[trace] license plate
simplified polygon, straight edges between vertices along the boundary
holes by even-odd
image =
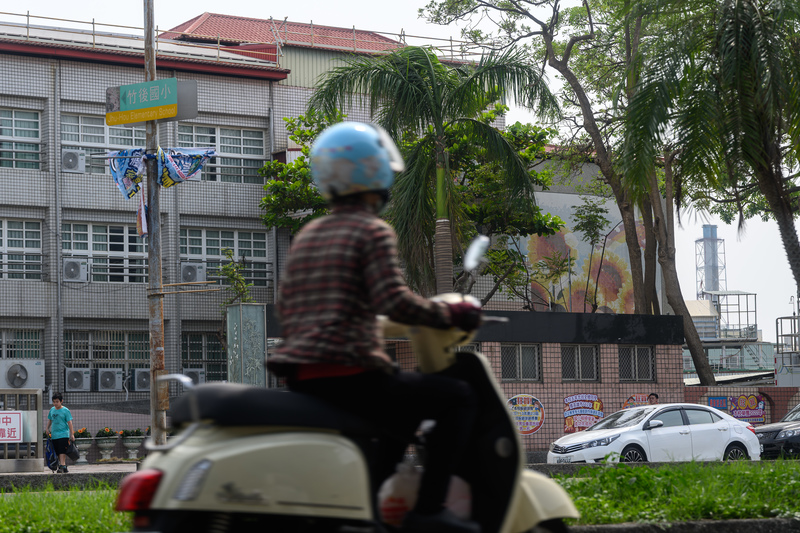
[[[571,457],[557,457],[556,459],[556,463],[571,463]]]

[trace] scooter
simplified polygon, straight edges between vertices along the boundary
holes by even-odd
[[[122,480],[116,510],[133,512],[133,531],[167,533],[181,531],[222,533],[256,530],[290,532],[388,533],[396,529],[382,522],[376,494],[387,472],[381,468],[381,442],[375,429],[361,419],[307,395],[236,384],[215,383],[195,386],[174,402],[171,425],[184,429],[166,445],[147,443],[149,452],[140,469]],[[478,353],[460,351],[456,348],[471,341],[475,332],[404,326],[383,320],[386,337],[409,337],[422,372],[436,372],[469,382],[478,397],[479,410],[468,454],[469,462],[458,473],[469,485],[471,493],[471,519],[480,524],[482,533],[568,532],[563,519],[580,516],[564,488],[544,475],[526,469],[523,450],[516,428],[486,357]],[[446,302],[466,297],[458,293],[440,296]],[[191,385],[191,380],[180,375],[180,380]]]

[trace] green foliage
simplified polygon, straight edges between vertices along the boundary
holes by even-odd
[[[584,241],[589,243],[593,247],[600,241],[603,232],[609,224],[608,219],[604,216],[608,214],[608,210],[604,205],[604,200],[581,196],[583,203],[574,209],[573,220],[575,223],[573,229],[581,233]]]
[[[119,432],[120,436],[124,438],[126,437],[137,436],[144,436],[144,433],[141,428],[138,428],[134,429],[125,429]]]
[[[316,136],[329,126],[342,120],[346,117],[337,111],[329,115],[320,114],[313,110],[296,118],[289,117],[284,118],[289,138],[301,147],[301,155],[293,161],[286,163],[275,161],[268,161],[258,172],[268,179],[264,187],[266,194],[259,204],[263,211],[262,220],[267,227],[287,228],[294,234],[307,222],[327,213],[327,204],[314,186],[310,171],[309,150]]]
[[[117,433],[114,430],[107,427],[105,427],[101,429],[96,433],[95,437],[101,438],[110,437],[117,437]]]
[[[695,520],[750,519],[779,517],[796,519],[800,514],[800,508],[796,495],[800,487],[800,462],[778,460],[766,462],[739,461],[728,463],[682,463],[656,467],[622,465],[581,469],[575,477],[558,476],[557,481],[567,490],[582,516],[576,524],[605,524],[629,522],[675,522]]]
[[[219,271],[224,279],[224,284],[226,289],[231,295],[220,304],[224,314],[225,307],[238,301],[245,303],[255,301],[250,294],[250,289],[254,283],[247,283],[242,272],[245,266],[244,259],[240,262],[235,261],[233,255],[233,250],[224,247],[222,250],[228,262],[220,265]]]
[[[0,533],[110,533],[122,531],[130,531],[132,527],[130,513],[121,513],[114,510],[117,493],[116,489],[104,483],[91,487],[74,487],[67,491],[55,491],[51,485],[44,489],[17,488],[11,497],[2,495],[3,503],[0,507]]]

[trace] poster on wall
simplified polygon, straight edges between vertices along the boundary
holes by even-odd
[[[577,394],[564,398],[564,433],[573,433],[582,431],[604,417],[603,404],[597,395],[593,394]]]
[[[507,406],[511,412],[519,432],[522,435],[528,435],[536,433],[542,426],[545,419],[545,413],[544,408],[539,400],[533,396],[526,394],[519,394],[507,400]]]
[[[633,394],[626,399],[622,406],[622,409],[626,409],[634,407],[643,406],[649,404],[648,399],[648,395],[643,393],[637,393]]]
[[[733,396],[728,398],[729,410],[730,415],[742,421],[755,425],[763,425],[765,422],[765,403],[762,395],[741,395],[737,397]]]

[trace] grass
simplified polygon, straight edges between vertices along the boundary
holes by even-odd
[[[51,485],[43,490],[18,489],[0,494],[0,533],[110,533],[131,530],[130,514],[113,511],[117,492],[116,487],[106,484],[99,484],[94,487],[77,487],[67,491],[55,491]]]
[[[800,518],[800,461],[777,461],[764,462],[739,461],[728,463],[682,463],[657,467],[621,465],[596,468],[584,468],[574,477],[558,476],[557,480],[569,493],[581,514],[581,518],[573,524],[582,525],[635,522],[656,523],[711,519],[780,518]]]

